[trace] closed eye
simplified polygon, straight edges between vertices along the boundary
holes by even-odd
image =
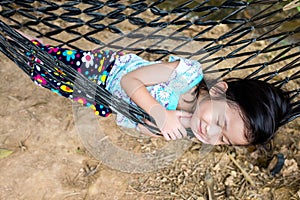
[[[221,138],[221,142],[227,144],[229,144],[225,141],[225,137],[223,135]]]
[[[218,126],[223,130],[224,127],[226,129],[227,128],[226,125],[227,127],[226,121],[225,119],[221,121],[220,118],[220,117],[218,114],[217,123],[216,121],[217,126]],[[221,141],[223,143],[229,145],[231,145],[231,143],[228,139],[228,138],[223,135],[222,134]]]
[[[224,144],[231,145],[232,145],[232,144],[228,138],[223,135],[221,138],[221,140]]]

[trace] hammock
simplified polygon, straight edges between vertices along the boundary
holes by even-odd
[[[26,73],[30,74],[30,68],[27,64],[29,59],[24,53],[31,52],[44,63],[43,67],[47,69],[57,68],[70,75],[76,82],[76,87],[93,97],[95,102],[110,107],[114,112],[118,112],[132,120],[147,126],[153,133],[159,133],[157,128],[146,124],[142,119],[153,121],[150,116],[138,107],[130,105],[89,81],[86,77],[39,49],[24,37],[12,29],[25,28],[37,37],[42,37],[55,42],[59,46],[67,46],[73,49],[78,49],[79,43],[87,43],[99,47],[120,50],[132,51],[139,55],[160,60],[172,54],[198,60],[203,66],[203,71],[207,76],[211,75],[216,79],[238,75],[243,78],[260,79],[286,89],[292,99],[294,112],[285,123],[291,121],[300,116],[300,53],[299,49],[300,27],[299,23],[300,13],[292,5],[285,2],[275,0],[265,1],[261,0],[245,1],[197,1],[187,0],[175,5],[169,5],[170,1],[159,0],[147,1],[146,0],[122,2],[111,0],[105,2],[99,1],[52,1],[44,0],[40,1],[30,0],[23,1],[13,0],[0,1],[1,10],[0,35],[0,50]],[[106,41],[97,37],[96,36],[109,33],[111,39]],[[59,34],[69,34],[68,40],[59,36]],[[144,40],[151,40],[151,44],[145,44]],[[194,30],[191,34],[187,35],[187,30]],[[8,36],[13,40],[7,40],[4,35]],[[131,26],[130,30],[125,27]],[[34,64],[40,66],[39,62]]]

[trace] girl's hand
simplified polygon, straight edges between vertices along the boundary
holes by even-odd
[[[155,113],[157,114],[153,115],[156,122],[157,126],[161,131],[166,140],[174,140],[182,138],[187,136],[186,128],[182,125],[181,120],[182,117],[186,118],[190,118],[193,114],[184,111],[174,110],[164,110],[163,112]]]

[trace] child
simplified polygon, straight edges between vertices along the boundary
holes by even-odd
[[[43,44],[37,40],[31,40],[34,44],[84,75],[92,81],[131,104],[135,104],[139,106],[154,118],[157,126],[164,137],[170,141],[187,136],[186,128],[191,128],[196,137],[203,143],[238,145],[261,144],[267,142],[272,138],[284,119],[288,117],[291,106],[289,99],[281,90],[268,83],[257,80],[230,79],[215,83],[209,90],[205,85],[202,70],[199,62],[173,56],[169,57],[169,62],[149,62],[134,54],[127,54],[106,50],[85,51],[81,50],[71,50]],[[80,97],[81,91],[76,91],[76,97],[72,88],[75,82],[66,82],[63,78],[69,75],[57,69],[53,71],[44,69],[30,63],[32,69],[31,78],[35,83],[63,96],[70,98],[94,109],[96,114],[104,117],[112,113],[110,109],[92,102],[88,102],[84,95]],[[136,128],[145,133],[152,134],[146,128],[131,121],[120,114],[117,114],[117,124],[124,127]],[[41,62],[29,52],[28,56],[37,62]]]

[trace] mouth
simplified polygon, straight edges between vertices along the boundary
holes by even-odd
[[[201,121],[199,121],[199,123],[196,134],[195,135],[200,141],[204,143],[209,144],[209,143],[206,137],[205,138],[204,130],[201,125]]]

